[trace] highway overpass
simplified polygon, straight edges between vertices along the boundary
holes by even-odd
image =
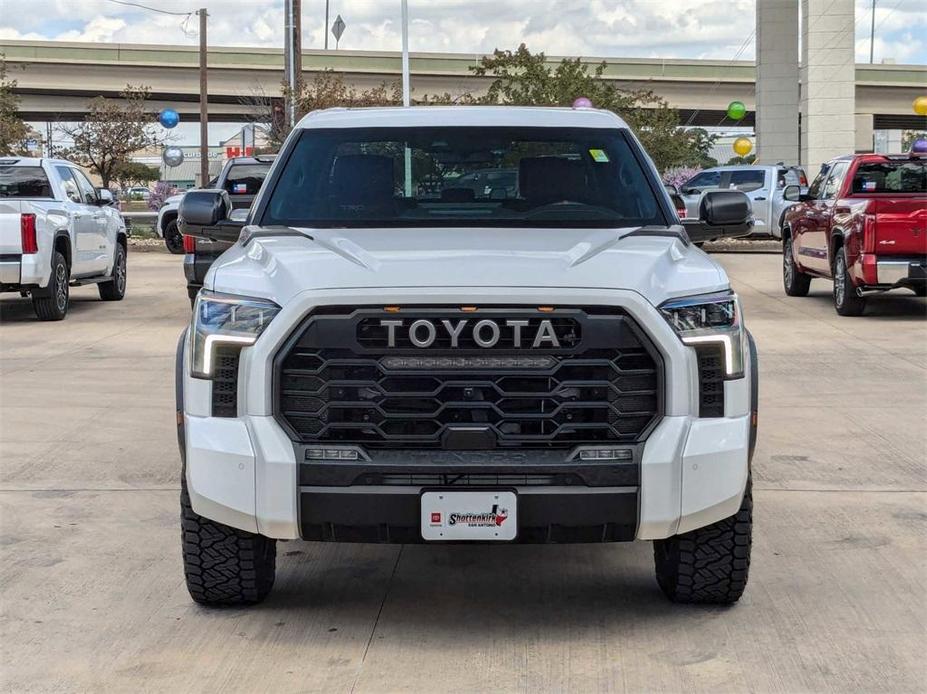
[[[178,110],[185,121],[198,121],[198,49],[193,46],[167,46],[0,40],[0,53],[4,53],[11,78],[16,79],[23,117],[30,121],[77,120],[85,116],[88,99],[99,95],[116,96],[126,84],[150,86],[154,109],[169,106]],[[725,117],[725,109],[731,100],[743,100],[750,112],[742,124],[753,125],[756,70],[752,61],[675,60],[618,58],[583,58],[592,65],[606,61],[604,77],[624,89],[650,89],[681,111],[683,121],[702,126],[732,125]],[[256,95],[279,96],[283,73],[283,50],[245,47],[212,47],[208,51],[210,120],[217,122],[246,122],[252,110],[247,101]],[[856,68],[855,107],[859,129],[925,129],[927,120],[912,113],[913,98],[926,92],[927,66],[858,64]],[[454,97],[467,92],[478,94],[484,91],[489,80],[473,75],[469,68],[477,64],[480,56],[472,54],[411,53],[413,98],[448,92]],[[349,83],[361,89],[400,79],[400,56],[398,52],[306,50],[302,56],[305,77],[327,68],[344,74]]]

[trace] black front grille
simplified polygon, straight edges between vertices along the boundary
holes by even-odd
[[[715,344],[705,344],[696,347],[698,363],[699,387],[699,418],[724,417],[724,359],[722,346]]]
[[[284,347],[276,361],[276,415],[294,439],[306,443],[358,444],[368,448],[466,450],[474,448],[568,448],[582,444],[635,442],[643,439],[662,413],[662,362],[645,336],[628,316],[614,310],[559,309],[544,314],[535,309],[482,309],[471,320],[490,319],[504,325],[506,320],[527,321],[529,327],[546,318],[554,325],[559,347],[532,348],[529,339],[517,350],[504,334],[493,348],[480,348],[463,336],[454,350],[447,339],[437,339],[426,349],[415,348],[398,336],[393,347],[388,347],[379,320],[460,320],[468,317],[457,308],[404,309],[391,315],[378,308],[311,315]]]

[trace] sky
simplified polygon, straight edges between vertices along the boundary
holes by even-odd
[[[498,48],[514,48],[523,40],[531,50],[549,54],[607,57],[698,58],[730,60],[754,58],[754,0],[451,0],[409,0],[411,51],[482,53]],[[155,12],[109,0],[0,0],[0,39],[19,39],[164,44],[196,44],[197,18]],[[202,5],[209,9],[209,44],[280,47],[283,35],[283,0],[130,0],[169,12],[186,13]],[[927,4],[922,0],[876,0],[874,62],[927,64]],[[330,0],[330,22],[340,13],[347,26],[341,41],[342,49],[393,50],[400,49],[399,0]],[[303,0],[303,48],[321,48],[323,44],[325,0]],[[856,61],[868,63],[872,0],[856,0]]]

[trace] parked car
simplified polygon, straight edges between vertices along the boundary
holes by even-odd
[[[250,157],[238,157],[227,160],[217,178],[210,181],[210,187],[224,190],[228,195],[232,209],[247,211],[256,197],[276,155],[270,154]],[[180,242],[182,250],[185,254],[184,269],[189,297],[192,304],[213,261],[232,244],[203,238],[198,239],[181,237]],[[168,249],[175,253],[178,234],[178,214],[183,195],[170,198],[163,211],[159,211],[158,228],[159,234],[163,236]]]
[[[31,298],[36,315],[40,320],[60,320],[67,316],[70,286],[97,284],[101,300],[118,301],[125,296],[127,250],[126,229],[111,192],[104,188],[95,188],[79,166],[65,160],[44,158],[0,157],[0,292],[14,291]]]
[[[151,192],[149,188],[142,186],[129,187],[124,192],[125,198],[128,200],[142,200],[146,201],[150,198]]]
[[[832,279],[834,303],[837,313],[846,316],[860,315],[864,311],[867,294],[905,287],[921,297],[927,295],[927,156],[864,154],[837,158],[825,163],[806,194],[802,194],[798,186],[787,186],[785,197],[796,204],[787,211],[782,225],[784,289],[789,296],[807,296],[813,278]]]
[[[754,218],[753,236],[778,236],[783,214],[792,203],[785,200],[783,194],[787,185],[807,186],[807,179],[801,167],[778,164],[769,166],[743,165],[714,167],[700,172],[682,186],[681,191],[689,216],[698,216],[699,203],[704,192],[710,190],[738,190],[747,194],[751,201]]]
[[[166,198],[157,213],[156,230],[159,236],[163,238],[167,250],[173,254],[181,254],[185,253],[182,234],[180,232],[177,218],[179,205],[185,193],[178,193]]]
[[[672,601],[729,604],[739,599],[747,583],[752,533],[750,464],[757,422],[757,355],[724,269],[692,244],[702,238],[750,231],[749,199],[740,191],[712,191],[703,196],[701,217],[679,220],[656,171],[629,127],[615,114],[594,109],[431,107],[314,110],[295,127],[245,223],[231,220],[228,190],[189,191],[180,204],[182,233],[236,242],[211,266],[197,300],[188,334],[179,341],[176,365],[178,435],[182,462],[182,548],[187,588],[195,601],[209,605],[256,603],[274,584],[276,539],[346,542],[576,542],[653,541],[657,583]],[[444,199],[442,186],[418,186],[418,176],[451,180],[501,161],[517,170],[517,195],[505,199],[483,186],[465,199]]]

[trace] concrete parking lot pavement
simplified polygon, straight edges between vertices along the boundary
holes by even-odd
[[[249,609],[208,610],[192,604],[184,589],[179,550],[178,459],[174,426],[172,368],[175,341],[189,315],[179,257],[151,253],[130,256],[128,297],[121,303],[100,303],[93,287],[74,290],[72,313],[64,323],[36,323],[29,302],[3,294],[0,304],[0,682],[6,691],[474,692],[478,691],[673,692],[921,691],[925,690],[927,502],[927,324],[924,300],[902,293],[874,298],[863,318],[839,318],[832,309],[827,283],[814,282],[810,298],[785,298],[780,287],[778,256],[757,254],[719,255],[742,296],[761,359],[760,437],[754,462],[755,540],[750,582],[742,602],[730,609],[675,606],[665,601],[654,582],[650,544],[515,547],[334,545],[294,542],[278,544],[278,584],[266,603]]]

